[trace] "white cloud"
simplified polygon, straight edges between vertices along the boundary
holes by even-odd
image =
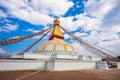
[[[85,4],[85,9],[86,13],[92,16],[97,17],[101,19],[103,19],[114,7],[115,9],[116,4],[117,6],[118,0],[108,0],[110,1],[104,0],[89,0],[86,2],[85,2],[84,6]]]
[[[5,29],[12,31],[13,31],[17,30],[18,26],[19,25],[15,25],[7,24],[5,27]]]
[[[61,0],[56,2],[56,0],[33,0],[30,2],[27,0],[8,0],[10,1],[6,0],[1,0],[0,3],[0,5],[6,7],[8,9],[8,13],[14,17],[16,17],[20,19],[24,20],[33,24],[37,24],[36,25],[40,24],[45,25],[52,22],[53,20],[53,18],[49,16],[49,14],[54,15],[60,15],[58,16],[65,14],[67,10],[71,7],[72,7],[73,3],[67,0]]]
[[[120,15],[118,11],[120,10],[119,4],[120,6],[120,0],[108,0],[110,1],[104,0],[89,0],[84,3],[85,7],[85,12],[86,14],[91,16],[94,17],[98,18],[102,21],[101,26],[105,27],[109,27],[113,26],[117,24],[118,25],[120,21]]]
[[[64,38],[66,39],[71,38],[68,34],[64,34]]]
[[[115,53],[119,53],[119,52],[120,44],[119,46],[120,42],[120,39],[118,35],[113,33],[108,32],[110,33],[106,32],[100,32],[100,33],[96,31],[92,31],[91,34],[83,37],[81,38],[87,43],[89,43],[93,45],[93,46],[97,45],[109,50],[115,52]]]
[[[101,22],[101,20],[97,18],[92,18],[88,16],[85,14],[79,14],[75,16],[63,17],[60,18],[61,24],[61,26],[70,31],[74,31],[81,27],[83,29],[86,31],[91,30],[95,30],[99,29]],[[74,18],[78,19],[74,21],[73,20]]]
[[[73,34],[79,37],[84,37],[89,35],[87,33],[83,33],[77,32]]]
[[[5,51],[4,51],[1,47],[0,50],[0,54],[3,54],[7,52]]]
[[[120,45],[119,46],[120,42],[120,39],[116,39],[118,40],[114,40],[105,42],[101,42],[97,45],[100,46],[101,46],[107,49],[116,53],[120,55],[119,53]]]
[[[117,39],[114,39],[115,36],[116,38],[116,35],[112,36],[114,35],[110,36],[107,36],[111,34],[106,35],[108,34],[105,34],[104,38],[102,34],[102,36],[100,35],[96,35],[100,33],[94,32],[96,33],[92,33],[95,35],[91,35],[87,36],[81,40],[85,40],[83,41],[90,44],[93,46],[95,46],[95,44],[96,42],[97,44],[96,43],[97,46],[101,46],[101,47],[113,52],[115,52],[111,55],[116,55],[114,53],[120,54],[119,53],[120,44],[119,46],[120,43],[120,39],[117,37]],[[76,49],[79,54],[89,55],[93,55],[93,54],[85,49],[79,44],[76,42],[72,43],[72,44]],[[107,37],[108,39],[112,39],[114,40],[106,41],[101,41]]]
[[[101,30],[105,32],[112,33],[114,34],[120,32],[120,24],[117,25],[109,26],[107,26],[102,28]],[[108,29],[109,29],[109,30],[108,31]]]
[[[1,10],[0,11],[0,19],[1,17],[6,18],[7,16],[8,15]]]
[[[0,57],[6,58],[9,57],[13,54],[17,54],[17,52],[12,52],[14,53],[8,52],[5,50],[1,48],[0,49]]]
[[[80,26],[85,30],[94,30],[99,28],[101,23],[101,22],[102,21],[97,18],[92,18],[88,16],[85,14],[79,14],[81,15],[76,15],[77,20],[78,19],[75,23],[74,21],[74,25],[79,26]],[[80,25],[77,25],[78,24]]]
[[[78,5],[75,7],[79,8],[82,6]]]
[[[28,28],[30,29],[24,30],[23,31],[36,33],[39,32],[40,32],[40,30],[36,30],[32,29]]]
[[[18,29],[18,25],[16,24],[14,25],[10,24],[6,24],[6,25],[0,28],[0,32],[3,32],[1,31],[6,32],[14,31]]]
[[[34,39],[38,39],[42,37],[40,36],[36,36],[32,37]]]
[[[56,0],[32,0],[32,2],[31,2],[34,9],[43,13],[46,14],[60,15],[64,15],[66,12],[66,10],[67,12],[69,8],[73,6],[73,3],[67,0],[58,0],[56,3]]]
[[[60,18],[61,22],[61,25],[66,29],[70,31],[72,31],[77,30],[80,26],[83,30],[84,28],[84,31],[94,30],[98,31],[96,30],[103,30],[102,27],[103,20],[101,19],[105,19],[104,18],[109,12],[110,14],[110,11],[114,9],[117,5],[118,0],[112,0],[108,1],[104,0],[98,0],[100,1],[96,0],[89,0],[84,3],[85,8],[85,12],[83,14],[79,14],[75,16],[71,16],[64,18]],[[78,19],[75,21],[73,21],[74,18]]]
[[[74,17],[65,17],[67,18],[61,17],[60,19],[60,23],[62,27],[68,30],[72,31],[77,29],[77,27],[80,27],[78,26],[73,26],[73,20],[72,22],[73,18]],[[73,29],[73,27],[74,27],[74,28]]]
[[[76,50],[78,54],[90,56],[90,55],[94,55],[92,53],[88,51],[79,44],[76,42],[75,42],[70,45],[73,45]]]
[[[74,32],[74,35],[79,36],[82,34],[80,32],[76,32],[75,34]]]

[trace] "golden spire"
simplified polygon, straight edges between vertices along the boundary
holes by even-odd
[[[54,25],[58,25],[59,27],[60,21],[58,20],[58,16],[56,16],[56,19],[54,21]]]
[[[54,29],[49,39],[50,40],[51,40],[64,39],[64,37],[61,31],[59,26],[60,22],[58,19],[58,17],[56,17],[56,20],[55,18],[53,25],[54,23]]]

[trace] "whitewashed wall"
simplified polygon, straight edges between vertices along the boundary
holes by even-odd
[[[50,71],[54,71],[55,65],[54,60],[49,60],[46,65],[47,68],[46,69]]]
[[[108,69],[108,66],[106,61],[99,61],[97,62],[96,63],[96,68],[99,69]]]
[[[45,61],[35,60],[0,60],[0,71],[6,71],[19,70],[40,70],[45,68],[45,63],[46,65]]]
[[[50,60],[46,62],[45,60],[10,60],[0,59],[0,71],[10,71],[14,70],[12,71],[17,70],[43,70],[58,71],[72,70],[76,70],[89,69],[96,69],[96,62],[92,61],[84,61],[76,60],[60,59]],[[116,62],[118,63],[118,67],[120,68],[120,62]],[[101,68],[98,69],[104,68],[103,67],[102,65]],[[99,66],[101,65],[100,63]]]
[[[75,55],[68,55],[62,54],[64,55],[60,54],[55,54],[51,56],[53,57],[51,58],[56,59],[79,59],[79,56]]]
[[[29,54],[31,53],[26,53],[24,54],[24,58],[28,59],[26,58],[31,59],[51,59],[52,55],[51,57],[51,54],[41,54],[35,53]]]
[[[96,67],[96,66],[95,62],[89,62],[91,61],[87,62],[89,61],[84,61],[70,60],[57,60],[53,61],[49,61],[48,64],[47,68],[48,66],[48,70],[50,66],[50,71],[51,70],[54,71],[59,71],[72,70],[76,70],[89,69],[95,69]],[[50,65],[54,63],[54,66]],[[51,67],[55,67],[53,68],[51,68]]]

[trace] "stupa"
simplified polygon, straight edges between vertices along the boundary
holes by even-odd
[[[31,58],[44,59],[48,59],[55,58],[56,55],[56,58],[73,59],[77,58],[77,54],[76,56],[77,52],[76,49],[71,45],[66,42],[65,43],[64,37],[62,33],[59,24],[60,26],[60,20],[59,22],[58,18],[57,16],[53,23],[54,29],[51,34],[49,38],[49,41],[43,43],[36,48],[34,52],[33,50],[33,53],[26,53],[24,54],[24,58]]]
[[[5,59],[1,60],[0,65],[1,63],[0,70],[18,70],[45,70],[56,71],[73,70],[90,69],[95,69],[99,67],[96,66],[96,62],[101,60],[101,58],[97,57],[90,56],[86,56],[80,55],[73,46],[66,42],[65,43],[64,37],[61,31],[60,26],[60,20],[59,22],[58,18],[57,16],[53,23],[54,28],[50,36],[48,41],[41,44],[32,52],[25,52],[24,54],[20,55],[14,55],[9,59]],[[101,69],[101,64],[103,64],[102,68],[108,68],[105,66],[107,66],[105,62],[99,64]]]

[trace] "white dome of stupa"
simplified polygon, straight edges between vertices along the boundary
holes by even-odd
[[[63,40],[57,39],[59,40],[51,40],[42,44],[39,46],[38,46],[34,52],[37,53],[49,53],[56,54],[54,53],[67,54],[76,54],[76,52],[75,48],[71,45],[67,43]]]

